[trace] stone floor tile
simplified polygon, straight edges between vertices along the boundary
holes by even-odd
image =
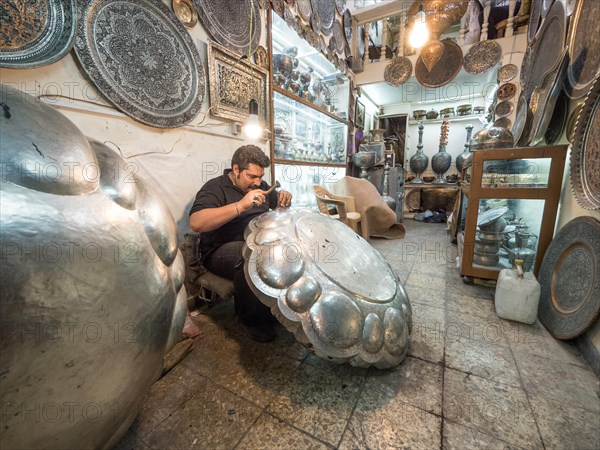
[[[563,449],[567,448],[578,449],[600,449],[600,414],[554,401],[544,396],[530,396],[530,402],[534,416],[539,428],[542,439],[546,449]]]
[[[411,304],[417,303],[438,308],[444,308],[445,290],[443,287],[439,290],[430,288],[428,284],[419,285],[411,284],[407,284],[404,286]]]
[[[577,407],[600,413],[600,401],[599,397],[600,387],[600,382],[590,369],[529,354],[516,352],[514,356],[520,372],[525,390],[534,395],[541,396]]]
[[[307,364],[302,364],[299,369],[276,396],[267,409],[269,413],[281,419],[331,445],[337,445],[355,404],[366,375],[357,375],[341,376],[331,371],[323,370]]]
[[[151,450],[151,448],[144,443],[139,436],[136,435],[133,431],[129,430],[117,444],[112,450]]]
[[[495,317],[484,317],[463,311],[457,311],[449,308],[446,313],[445,330],[445,334],[446,342],[453,341],[471,341],[475,343],[483,343],[496,345],[509,346],[501,321]]]
[[[444,404],[443,417],[467,427],[493,436],[497,439],[506,441],[513,445],[526,448],[539,449],[543,448],[537,428],[525,391],[521,388],[511,386],[446,368],[444,372]]]
[[[443,303],[445,290],[445,277],[436,277],[426,274],[411,271],[408,277],[406,284],[408,286],[420,288],[425,288],[429,293],[429,297],[433,297],[440,301],[441,299],[441,307],[443,307]]]
[[[442,363],[444,355],[445,312],[442,308],[438,308],[424,305],[417,303],[412,304],[413,316],[413,327],[409,347],[409,355],[435,363]]]
[[[294,428],[285,422],[264,412],[236,448],[236,450],[289,450],[293,449],[304,450],[325,450],[333,448],[317,440],[313,437]]]
[[[237,444],[256,421],[262,412],[259,408],[213,383],[208,379],[204,379],[194,396],[184,404],[149,434],[139,436],[149,445],[157,449],[167,449],[171,450],[197,448],[211,449],[231,449]]]
[[[363,392],[342,439],[339,449],[343,450],[358,449],[421,449],[426,450],[440,448],[441,434],[441,417],[432,414],[401,401],[396,397],[397,393],[374,383],[367,393]]]
[[[481,297],[475,297],[454,292],[447,292],[446,297],[446,304],[448,309],[454,311],[467,313],[486,318],[491,318],[496,319],[497,317],[494,307],[493,300]]]
[[[458,370],[502,383],[509,384],[517,387],[521,386],[521,380],[510,347],[492,344],[486,341],[459,340],[447,339],[445,350],[445,363],[447,367],[453,368]]]
[[[446,288],[448,292],[466,296],[475,297],[480,297],[488,300],[493,298],[494,290],[493,288],[471,284],[465,284],[459,276],[454,276],[450,275],[447,279],[447,283]],[[458,271],[455,272],[458,274]]]
[[[399,367],[389,370],[379,370],[373,369],[369,374],[361,396],[370,396],[373,389],[387,389],[390,397],[434,414],[441,415],[442,392],[442,380],[443,366],[408,356]]]
[[[443,427],[443,436],[442,449],[447,450],[482,449],[491,450],[515,450],[523,448],[515,446],[505,441],[500,440],[490,435],[482,433],[478,431],[453,422],[445,419]]]

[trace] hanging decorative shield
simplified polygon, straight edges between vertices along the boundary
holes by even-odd
[[[397,275],[386,260],[366,241],[346,225],[327,216],[311,210],[279,210],[263,214],[251,222],[245,231],[244,268],[247,280],[258,298],[269,307],[277,319],[302,343],[310,347],[317,356],[337,362],[347,361],[356,366],[386,368],[397,366],[406,356],[412,320],[412,314],[408,297]]]
[[[436,40],[434,40],[426,45],[421,52],[421,59],[430,73],[441,58],[445,48],[444,44]]]
[[[137,120],[152,126],[164,128],[180,126],[189,122],[199,113],[205,92],[205,73],[197,48],[186,29],[180,23],[172,11],[160,1],[150,0],[98,0],[86,4],[81,13],[75,47],[75,51],[83,69],[99,90],[119,109]]]
[[[459,72],[463,63],[462,49],[454,41],[446,39],[442,41],[445,48],[441,58],[435,66],[433,70],[429,71],[426,67],[421,57],[418,58],[415,68],[415,75],[418,81],[423,85],[427,87],[434,88],[442,86],[453,80]]]
[[[77,6],[75,0],[41,0],[36,2],[14,1],[3,2],[5,6],[0,6],[0,17],[2,28],[0,35],[0,67],[23,69],[43,66],[56,62],[66,55],[73,45],[77,26]]]
[[[247,0],[194,0],[198,13],[203,25],[217,42],[232,51],[241,55],[246,54],[250,55],[254,53],[259,44],[262,27],[262,17],[258,3]],[[280,15],[284,14],[282,7]],[[284,2],[280,1],[282,6]]]

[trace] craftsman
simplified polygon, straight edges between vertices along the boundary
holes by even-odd
[[[246,282],[243,267],[242,251],[244,244],[244,230],[252,219],[276,207],[288,208],[291,204],[292,194],[284,190],[268,192],[269,186],[262,178],[265,170],[270,164],[269,157],[256,145],[244,145],[236,150],[231,160],[231,169],[226,169],[222,175],[206,182],[197,194],[190,211],[189,223],[192,230],[200,233],[200,248],[204,267],[215,274],[233,281],[235,293],[234,298],[236,314],[251,338],[260,342],[268,342],[276,336],[273,327],[274,319],[267,307],[254,294]]]

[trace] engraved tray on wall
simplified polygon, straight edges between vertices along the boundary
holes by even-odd
[[[488,40],[478,42],[472,46],[464,57],[464,67],[467,72],[471,74],[480,74],[489,70],[499,62],[502,55],[502,51],[500,45],[496,42],[492,40]]]
[[[415,75],[418,81],[423,85],[430,88],[434,88],[442,86],[453,80],[459,72],[463,64],[463,58],[462,49],[453,41],[447,39],[441,41],[444,45],[444,51],[440,59],[429,72],[420,55],[415,66]]]
[[[247,0],[194,0],[202,23],[214,39],[220,44],[232,51],[241,55],[254,53],[259,44],[262,26],[262,17],[258,3]],[[281,12],[283,15],[283,2]]]
[[[320,25],[320,29],[325,35],[329,35],[331,33],[336,13],[336,9],[335,0],[311,0],[312,6],[313,15],[318,17]]]
[[[75,51],[84,71],[104,96],[119,109],[133,118],[149,125],[163,128],[178,127],[193,120],[200,111],[205,92],[205,76],[199,53],[187,31],[168,7],[158,0],[99,0],[87,4],[82,8],[75,45]]]
[[[75,0],[49,0],[17,1],[8,0],[1,3],[0,10],[0,19],[2,26],[0,33],[0,67],[17,68],[23,69],[43,66],[56,62],[66,55],[71,48],[73,44],[77,26],[77,6]]]

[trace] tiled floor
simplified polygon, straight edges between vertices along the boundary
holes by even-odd
[[[193,352],[150,389],[134,424],[117,449],[413,449],[513,449],[517,448],[576,449],[600,449],[600,414],[599,381],[571,345],[554,340],[540,324],[528,326],[496,318],[491,288],[463,284],[454,263],[456,247],[448,242],[444,225],[406,221],[406,239],[397,241],[373,240],[373,244],[389,261],[403,281],[413,307],[414,323],[409,355],[399,367],[389,371],[358,369],[345,365],[335,365],[314,357],[281,327],[275,342],[260,345],[247,339],[238,327],[231,304],[225,302],[196,317],[203,333],[196,339]]]

